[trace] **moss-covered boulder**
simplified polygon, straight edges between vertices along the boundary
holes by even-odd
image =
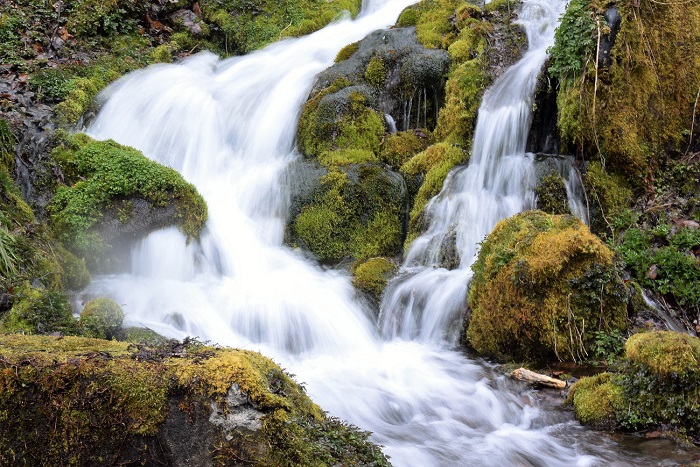
[[[562,215],[571,213],[568,203],[568,197],[564,180],[561,175],[554,173],[550,173],[539,180],[535,190],[537,209],[552,214],[557,214]]]
[[[629,430],[657,429],[662,427],[674,430],[697,441],[700,437],[700,338],[670,331],[656,331],[636,334],[630,337],[625,345],[625,355],[618,374],[605,373],[595,377],[583,378],[571,388],[567,401],[573,405],[577,417],[582,423],[601,428],[623,428]]]
[[[79,324],[81,328],[81,333],[83,336],[103,339],[111,339],[116,336],[124,320],[124,313],[119,304],[108,298],[98,298],[92,300],[87,303],[80,314],[80,319]]]
[[[473,266],[474,275],[469,293],[469,304],[471,311],[465,342],[479,352],[502,359],[537,360],[584,360],[597,331],[607,331],[626,328],[627,291],[616,270],[612,251],[593,235],[581,221],[571,216],[556,216],[537,211],[529,211],[501,221],[482,244],[477,261]]]
[[[310,94],[311,98],[305,109],[315,105],[315,97],[320,93],[336,92],[334,84],[343,83],[347,86],[362,86],[372,93],[373,98],[364,103],[376,112],[384,123],[384,114],[391,115],[398,129],[405,130],[412,128],[435,128],[438,109],[444,100],[444,79],[449,67],[449,55],[443,50],[430,50],[417,41],[414,28],[396,28],[373,32],[357,44],[352,44],[340,52],[336,64],[319,74]],[[300,135],[304,136],[305,120],[300,121]],[[337,118],[342,118],[342,114],[336,110]],[[302,152],[308,155],[313,155],[304,150],[302,145]]]
[[[576,382],[569,390],[566,400],[567,404],[573,405],[576,418],[583,424],[600,429],[613,429],[620,426],[617,417],[617,413],[624,408],[623,389],[613,381],[613,375],[607,372],[591,377],[585,377]]]
[[[379,448],[367,441],[368,434],[326,415],[308,397],[301,386],[270,360],[255,352],[207,347],[190,340],[183,343],[172,341],[160,347],[134,346],[114,341],[68,337],[62,338],[21,336],[0,336],[0,426],[4,435],[0,438],[0,464],[31,465],[36,458],[49,465],[95,465],[107,462],[155,465],[239,465],[244,458],[245,464],[258,466],[389,465]]]
[[[371,258],[361,263],[354,268],[353,275],[353,285],[359,290],[367,294],[373,299],[378,301],[381,297],[384,289],[389,279],[397,270],[397,266],[386,258],[378,257],[380,258]]]
[[[65,141],[54,149],[53,156],[59,165],[66,183],[59,187],[47,209],[50,215],[51,225],[59,239],[77,255],[85,258],[89,266],[96,267],[110,250],[113,243],[132,241],[155,229],[169,225],[176,225],[190,238],[197,236],[207,218],[207,209],[204,201],[193,185],[186,182],[176,171],[149,160],[138,151],[111,141],[95,141],[82,133],[66,137]]]
[[[406,191],[402,178],[396,173],[375,165],[366,164],[332,169],[322,178],[320,187],[310,203],[306,204],[292,221],[288,230],[290,243],[308,249],[324,263],[334,263],[346,257],[361,259],[379,256],[392,256],[399,253],[403,236],[402,215],[405,211]]]

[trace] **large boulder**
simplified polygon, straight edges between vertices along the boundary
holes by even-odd
[[[39,458],[46,465],[100,465],[106,462],[121,464],[189,466],[232,465],[272,465],[390,465],[378,447],[367,441],[368,434],[327,415],[309,399],[302,387],[273,362],[256,352],[206,347],[195,341],[171,341],[159,347],[135,346],[114,341],[71,337],[14,336],[0,336],[0,464],[15,465]]]
[[[469,293],[469,306],[471,310],[465,342],[479,352],[502,359],[563,360],[584,360],[597,331],[609,331],[626,328],[627,291],[617,272],[612,251],[579,220],[571,216],[550,215],[540,211],[529,211],[501,221],[483,243],[477,260],[473,267],[474,275]]]
[[[175,171],[150,160],[137,150],[109,141],[96,141],[83,134],[70,135],[53,150],[52,155],[60,168],[64,181],[47,207],[52,227],[60,240],[78,256],[84,257],[91,269],[113,269],[119,255],[110,256],[113,247],[127,247],[133,242],[153,230],[175,224],[190,238],[197,237],[207,218],[206,204],[193,185],[187,182]]]

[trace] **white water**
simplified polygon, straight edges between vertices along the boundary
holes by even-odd
[[[317,73],[328,67],[341,47],[395,21],[400,11],[414,0],[374,0],[367,2],[365,15],[355,21],[342,21],[306,38],[279,43],[249,56],[220,61],[211,54],[202,53],[175,65],[158,65],[127,76],[108,89],[108,100],[87,132],[99,139],[111,138],[141,150],[150,157],[173,167],[196,185],[208,203],[210,217],[200,242],[186,245],[184,237],[174,229],[155,232],[133,249],[131,274],[97,278],[86,293],[111,296],[124,306],[129,321],[177,338],[193,334],[217,343],[258,350],[273,357],[306,384],[310,396],[328,411],[374,433],[372,440],[382,444],[396,466],[508,465],[587,465],[596,461],[584,452],[592,449],[560,434],[578,425],[549,418],[522,387],[495,374],[487,365],[469,360],[452,348],[475,246],[498,220],[531,204],[531,160],[523,155],[524,142],[493,143],[504,135],[520,135],[529,118],[527,98],[517,97],[518,79],[524,73],[533,79],[563,1],[525,0],[524,24],[529,28],[532,49],[500,92],[494,90],[480,117],[478,140],[470,167],[451,173],[444,192],[431,204],[429,233],[414,244],[403,269],[416,275],[394,284],[384,312],[384,334],[357,302],[346,274],[323,270],[282,245],[288,199],[283,181],[285,168],[297,155],[293,150],[296,117]],[[455,224],[461,267],[455,272],[433,268],[434,239],[452,225],[449,215],[465,219]],[[516,117],[512,126],[480,123],[507,103]],[[502,162],[497,166],[487,160],[494,157]]]

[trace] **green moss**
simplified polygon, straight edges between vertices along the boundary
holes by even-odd
[[[77,324],[72,314],[72,309],[65,294],[43,288],[33,287],[27,282],[15,287],[13,295],[14,302],[11,310],[0,318],[0,333],[49,334],[55,332],[69,335],[77,333]]]
[[[609,373],[602,373],[595,376],[582,378],[571,387],[567,396],[566,402],[573,405],[576,417],[583,424],[603,429],[610,429],[618,426],[617,414],[624,406],[623,389],[614,380],[613,376]]]
[[[624,217],[624,213],[630,206],[633,196],[631,189],[623,177],[606,171],[598,161],[588,163],[584,178],[585,187],[588,194],[591,217],[591,229],[600,234],[609,233],[616,236],[620,227],[627,227],[627,225],[619,225],[615,220]]]
[[[432,135],[428,132],[402,131],[385,136],[382,142],[379,157],[381,161],[389,165],[396,170],[397,170],[412,157],[425,150],[432,143]]]
[[[325,152],[318,157],[318,161],[323,165],[327,167],[341,166],[345,166],[353,164],[359,164],[369,162],[378,162],[378,158],[372,150],[349,148],[347,149],[343,149],[333,150]]]
[[[62,269],[61,280],[63,287],[68,290],[80,290],[87,286],[90,282],[91,278],[84,259],[79,259],[69,251],[61,246],[57,246],[56,251],[58,262]]]
[[[104,463],[105,459],[130,463],[165,462],[159,442],[159,432],[170,411],[178,410],[207,424],[212,401],[227,410],[226,396],[232,387],[246,395],[262,416],[262,428],[258,431],[243,433],[232,431],[207,448],[212,450],[212,463],[231,464],[243,458],[253,465],[310,465],[389,465],[379,448],[366,441],[368,434],[324,414],[306,395],[302,387],[270,360],[255,352],[206,347],[191,340],[182,344],[172,341],[161,347],[135,346],[115,341],[67,337],[57,338],[0,335],[0,419],[4,436],[0,437],[0,462],[18,464],[40,456],[43,462],[53,465],[94,465]],[[186,424],[182,429],[185,434],[191,425]]]
[[[84,336],[105,339],[111,339],[116,336],[124,320],[124,313],[119,305],[109,298],[97,298],[88,302],[80,314],[80,322],[81,332]]]
[[[303,154],[310,157],[318,157],[330,151],[347,149],[369,151],[376,155],[379,150],[381,139],[384,134],[385,129],[383,117],[380,113],[369,106],[369,97],[361,87],[347,87],[348,82],[339,80],[310,100],[304,105],[297,132],[298,145]]]
[[[338,53],[334,61],[336,63],[349,59],[358,49],[360,44],[359,41],[347,45],[342,48]]]
[[[475,58],[457,65],[450,73],[446,86],[446,97],[445,106],[440,110],[435,134],[437,139],[470,148],[481,98],[488,83],[484,69],[484,64],[481,59]]]
[[[140,197],[155,206],[165,206],[171,203],[175,204],[177,222],[181,230],[189,237],[197,236],[208,216],[204,201],[192,185],[184,181],[176,171],[149,160],[136,150],[110,141],[95,141],[84,135],[78,134],[70,137],[53,151],[53,156],[60,165],[68,183],[73,185],[59,187],[55,196],[47,208],[54,229],[59,237],[71,250],[92,262],[108,249],[96,230],[104,209],[108,208],[111,203],[131,197]]]
[[[596,24],[593,18],[594,14],[592,2],[585,0],[572,0],[568,5],[555,32],[555,44],[547,50],[552,59],[549,72],[562,81],[568,77],[574,78],[580,75],[584,68],[587,60],[594,54],[596,45],[595,35],[596,31]]]
[[[390,256],[396,253],[400,246],[402,232],[401,225],[401,214],[402,202],[400,190],[392,180],[379,166],[363,165],[345,172],[334,168],[321,180],[321,189],[312,203],[304,207],[301,212],[294,221],[293,230],[299,241],[324,262],[335,262],[348,255],[360,259],[375,256]]]
[[[438,194],[448,173],[455,165],[466,162],[464,151],[457,147],[447,143],[437,143],[413,157],[401,167],[401,172],[409,177],[420,175],[424,176],[424,180],[415,196],[409,222],[409,238],[420,232],[422,226],[420,222],[421,214],[425,206],[431,198]]]
[[[153,346],[164,345],[168,339],[154,331],[148,328],[142,327],[135,327],[123,327],[118,330],[115,337],[121,342],[136,344],[144,344]]]
[[[356,267],[353,272],[353,285],[357,288],[369,294],[376,299],[380,298],[389,278],[397,269],[396,265],[387,259],[381,257],[377,258],[371,258],[363,262]]]
[[[673,232],[660,233],[660,237],[656,237],[653,230],[645,231],[636,226],[629,229],[622,235],[617,248],[633,276],[641,285],[667,297],[672,302],[681,307],[692,310],[700,306],[700,292],[697,285],[700,280],[700,269],[692,251],[700,245],[700,233],[695,229],[685,227],[677,229]],[[656,271],[656,276],[650,276],[649,272],[653,265]],[[663,230],[657,227],[657,231]]]
[[[468,343],[478,351],[502,359],[526,359],[545,360],[553,358],[585,361],[596,331],[609,331],[626,327],[626,288],[617,274],[612,252],[577,219],[571,216],[552,216],[539,211],[529,211],[501,221],[482,244],[478,259],[473,267],[474,275],[469,293],[469,306],[472,311],[466,335]]]
[[[625,355],[628,360],[636,365],[643,367],[652,373],[660,377],[668,377],[673,374],[684,378],[693,379],[700,375],[700,339],[686,334],[669,331],[658,331],[660,332],[639,333],[630,337],[625,346]]]
[[[163,44],[153,49],[150,55],[149,63],[168,63],[172,62],[172,47],[168,44]]]
[[[700,338],[664,330],[634,335],[628,341],[625,347],[627,361],[619,378],[626,399],[625,407],[618,415],[624,428],[632,429],[656,428],[663,425],[672,427],[697,440],[700,435],[700,385],[698,377],[700,373]]]
[[[668,157],[680,159],[688,145],[695,99],[700,83],[700,55],[696,53],[696,45],[700,39],[700,5],[695,3],[684,5],[673,3],[641,3],[638,7],[629,2],[617,5],[622,21],[611,55],[611,66],[595,70],[596,58],[591,56],[578,79],[566,79],[561,83],[558,97],[559,111],[559,127],[564,145],[571,151],[577,150],[590,160],[601,159],[608,171],[620,174],[635,192],[640,192],[651,185],[651,179],[659,163]],[[557,35],[564,36],[575,43],[585,38],[576,36],[575,25],[562,25]],[[575,3],[582,9],[581,20],[591,11],[587,4]],[[581,61],[573,60],[563,68],[570,68]],[[565,50],[564,44],[558,42],[554,47]],[[601,33],[606,33],[603,19]],[[670,50],[667,44],[678,44]]]
[[[555,173],[551,173],[540,180],[535,190],[537,207],[540,210],[552,214],[571,214],[568,202],[568,197],[565,184],[563,178],[559,175]]]
[[[387,72],[387,68],[385,64],[383,59],[375,55],[370,60],[366,69],[365,74],[365,79],[369,85],[377,87],[382,87],[386,80]]]

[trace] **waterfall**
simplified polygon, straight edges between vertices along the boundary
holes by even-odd
[[[305,38],[286,40],[249,55],[222,60],[209,53],[201,53],[175,64],[156,65],[126,76],[105,90],[101,111],[86,132],[98,139],[110,138],[143,151],[149,157],[174,168],[197,187],[208,203],[210,218],[200,240],[189,244],[175,228],[155,232],[132,249],[130,273],[97,277],[84,294],[110,296],[123,306],[129,324],[144,325],[172,338],[196,335],[219,344],[257,350],[275,359],[305,383],[310,397],[331,413],[366,429],[398,466],[515,465],[591,465],[614,449],[608,440],[586,441],[586,432],[567,415],[539,409],[534,394],[497,373],[489,364],[472,360],[451,349],[456,330],[454,318],[461,308],[475,247],[497,220],[532,204],[532,159],[522,154],[531,97],[530,89],[564,1],[524,0],[520,21],[529,31],[531,52],[489,91],[481,113],[471,165],[450,174],[443,191],[429,206],[430,229],[414,245],[383,306],[383,336],[372,313],[355,300],[349,277],[344,272],[326,271],[282,243],[289,202],[285,170],[299,155],[293,150],[296,120],[316,74],[332,64],[336,53],[344,46],[394,22],[403,8],[415,0],[365,0],[363,14],[355,20],[343,19]],[[461,264],[455,272],[433,267],[435,252],[453,230]]]
[[[546,58],[546,50],[553,42],[555,22],[563,11],[563,2],[534,1],[523,2],[518,21],[526,31],[530,47],[522,59],[505,71],[485,93],[480,107],[468,166],[455,169],[448,176],[441,191],[425,208],[426,231],[412,243],[399,274],[387,287],[382,304],[382,330],[385,336],[455,344],[461,328],[460,322],[466,307],[467,285],[471,279],[471,265],[475,262],[479,243],[492,231],[498,221],[535,206],[536,171],[533,154],[526,154],[527,139],[532,117],[533,99],[538,75]],[[575,195],[577,176],[565,173],[572,211],[583,217],[583,210]],[[451,270],[444,268],[443,257],[458,256],[458,268]]]

